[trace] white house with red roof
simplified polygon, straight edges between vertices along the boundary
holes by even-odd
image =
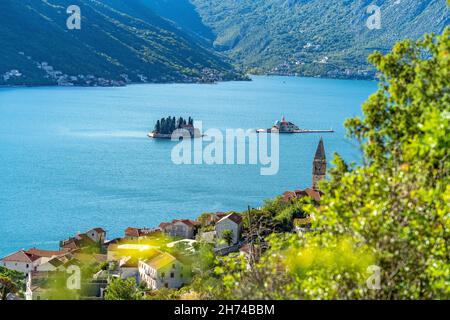
[[[217,238],[219,241],[218,247],[225,247],[228,245],[221,243],[224,239],[223,235],[226,230],[230,230],[232,233],[232,241],[231,245],[234,245],[240,242],[241,236],[243,223],[241,215],[235,213],[231,213],[218,221],[215,226],[216,234]]]
[[[90,239],[97,243],[102,243],[105,241],[106,237],[106,232],[104,229],[100,228],[94,228],[84,233],[90,238]]]
[[[180,220],[174,220],[170,223],[166,222],[160,223],[159,227],[163,232],[173,237],[179,237],[185,239],[193,239],[196,231],[200,223],[193,220],[184,219]]]
[[[66,251],[62,251],[42,250],[34,248],[27,250],[20,250],[1,259],[0,261],[0,265],[8,269],[18,271],[27,274],[32,271],[36,270],[38,266],[50,260],[55,257],[66,254]]]

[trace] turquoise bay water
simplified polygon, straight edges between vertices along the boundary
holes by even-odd
[[[265,198],[271,198],[287,190],[309,187],[311,183],[312,160],[319,138],[323,136],[328,159],[337,151],[348,160],[359,160],[359,151],[355,143],[345,138],[343,122],[346,118],[361,114],[360,105],[376,88],[375,82],[276,77],[254,77],[253,82],[232,82],[213,85],[172,84],[160,85],[134,85],[122,88],[0,88],[0,257],[23,247],[56,248],[59,240],[81,231],[100,226],[107,230],[109,238],[122,235],[127,226],[151,227],[174,218],[194,218],[204,212],[233,210],[242,211],[249,205],[260,206]],[[267,128],[283,115],[302,128],[317,129],[333,128],[336,132],[331,134],[280,135],[280,170],[275,176],[261,176],[259,165],[174,165],[170,158],[173,142],[148,139],[146,135],[158,118],[169,116],[192,116],[197,120],[202,120],[204,129],[213,128]]]

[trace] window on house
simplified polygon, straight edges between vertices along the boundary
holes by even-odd
[[[174,274],[173,271],[170,275],[171,278],[174,278]]]
[[[29,264],[26,264],[26,268],[29,268]]]
[[[165,288],[168,288],[168,283],[166,283],[164,284]]]
[[[165,273],[163,273],[165,272],[161,273],[161,277],[165,277]]]
[[[174,265],[173,263],[172,268],[175,269],[175,264]]]
[[[183,274],[180,274],[180,277],[183,278]]]

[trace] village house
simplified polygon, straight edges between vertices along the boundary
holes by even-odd
[[[149,288],[155,290],[163,288],[177,289],[190,282],[191,281],[192,273],[190,266],[184,264],[176,258],[168,253],[160,252],[157,256],[147,260],[141,260],[139,263],[139,270],[140,282],[144,284]]]
[[[159,228],[166,234],[173,237],[179,237],[185,239],[193,239],[200,223],[196,221],[185,219],[180,220],[174,220],[170,223],[164,222],[159,225]]]
[[[100,228],[94,228],[84,233],[90,238],[90,239],[97,243],[104,243],[106,239],[106,232],[104,229]]]
[[[138,268],[139,264],[139,258],[128,256],[129,257],[124,257],[119,261],[118,268],[117,276],[124,280],[130,278],[134,278],[138,284],[139,279],[139,272]]]
[[[162,231],[158,228],[156,229],[140,228],[136,228],[130,227],[125,230],[125,239],[130,240],[137,240],[146,239],[149,237],[156,235]]]
[[[0,265],[8,269],[18,271],[27,274],[35,269],[39,265],[40,257],[30,254],[23,250],[14,253],[1,259],[1,263]]]
[[[53,258],[67,253],[67,251],[62,251],[42,250],[33,248],[28,250],[20,250],[0,260],[0,265],[8,269],[18,271],[27,274],[32,271],[36,271],[38,266],[45,263]]]
[[[101,228],[94,228],[86,232],[78,234],[74,237],[72,237],[66,240],[60,241],[60,248],[72,251],[78,251],[81,249],[89,247],[94,247],[102,245],[106,240],[106,231]]]
[[[231,245],[238,244],[241,238],[242,227],[243,225],[242,218],[239,214],[231,213],[218,221],[215,226],[216,236],[219,242],[217,246],[220,247],[225,247],[229,245],[225,243],[224,234],[225,230],[230,230],[232,234]]]
[[[84,248],[91,247],[92,247],[98,244],[85,234],[79,234],[74,237],[72,237],[66,240],[60,241],[60,249],[65,249],[71,251],[78,251]]]

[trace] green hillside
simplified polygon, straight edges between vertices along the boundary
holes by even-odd
[[[449,13],[445,0],[335,0],[331,1],[315,0],[267,0],[263,1],[247,0],[191,0],[207,26],[212,28],[216,35],[214,45],[216,49],[224,52],[239,65],[249,69],[266,73],[285,74],[299,73],[303,75],[335,77],[370,77],[374,75],[367,62],[367,56],[376,49],[386,53],[396,41],[405,38],[416,39],[428,32],[440,33],[449,22]],[[374,3],[381,8],[381,29],[369,30],[365,24],[371,14],[367,13],[368,6]]]
[[[136,0],[142,2],[142,4],[147,6],[158,15],[176,24],[182,30],[194,36],[207,44],[211,45],[215,39],[215,35],[211,28],[203,23],[202,19],[193,4],[190,0]]]
[[[68,85],[122,85],[128,82],[193,82],[237,79],[241,78],[229,63],[169,22],[155,14],[146,6],[137,1],[105,0],[1,0],[0,5],[0,26],[2,31],[0,39],[0,85],[51,85],[55,84]],[[66,21],[69,16],[66,12],[68,5],[78,5],[81,9],[82,24],[80,30],[69,30],[66,26]]]

